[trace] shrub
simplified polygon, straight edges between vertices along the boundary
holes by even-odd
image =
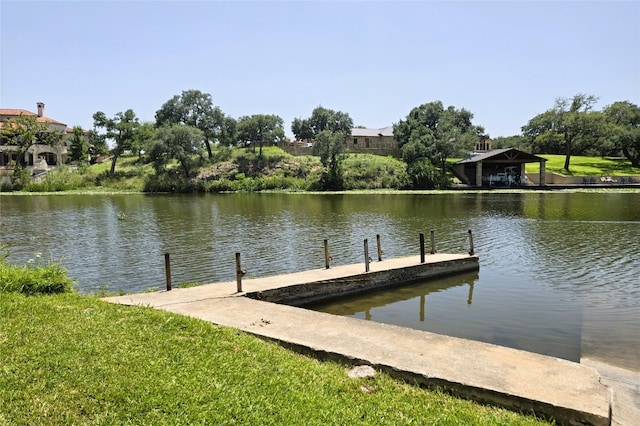
[[[82,175],[72,171],[67,166],[62,166],[48,173],[41,182],[31,182],[25,185],[23,190],[31,192],[54,192],[85,188],[91,183],[91,177],[87,175]]]
[[[26,168],[21,168],[16,165],[14,169],[14,173],[13,173],[11,182],[13,190],[21,190],[27,185],[31,182],[30,171]]]
[[[67,276],[66,270],[55,263],[50,263],[46,265],[36,265],[28,264],[24,266],[11,265],[0,260],[0,292],[15,292],[28,295],[41,294],[67,293],[72,291],[73,284],[73,280]]]
[[[236,191],[240,189],[240,181],[234,181],[224,178],[219,179],[204,181],[204,190],[207,192],[223,192]]]
[[[156,175],[148,176],[145,180],[143,190],[145,192],[154,192],[189,193],[200,192],[204,191],[204,187],[203,182],[198,182],[192,181],[183,177],[170,176],[166,174]]]

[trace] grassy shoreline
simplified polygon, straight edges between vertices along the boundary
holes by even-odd
[[[61,192],[82,193],[209,193],[242,192],[290,192],[315,193],[319,189],[322,169],[316,156],[294,156],[276,147],[266,147],[263,157],[257,157],[255,153],[242,149],[236,149],[228,152],[228,159],[203,166],[196,175],[188,179],[172,174],[156,175],[150,164],[141,164],[138,157],[130,155],[120,156],[114,176],[108,174],[108,162],[80,169],[64,166],[49,173],[43,181],[26,183],[22,187],[26,193],[57,193]],[[347,192],[362,191],[405,191],[410,185],[405,163],[399,159],[369,154],[348,154],[343,162],[344,187]],[[546,165],[547,172],[570,176],[634,176],[640,182],[640,169],[634,169],[628,160],[622,158],[572,157],[571,173],[563,170],[564,156],[556,155],[540,155],[548,160]],[[525,166],[528,173],[538,173],[539,163],[530,163]],[[6,188],[0,187],[0,193],[5,193]],[[450,159],[449,164],[453,163],[458,159]]]
[[[3,363],[0,379],[0,424],[274,424],[415,424],[538,425],[550,423],[533,417],[456,398],[438,391],[431,391],[397,381],[384,374],[371,378],[350,379],[346,376],[347,366],[332,362],[323,362],[292,352],[277,345],[233,329],[149,308],[108,304],[94,297],[72,293],[44,296],[27,296],[5,292],[0,301],[0,351]]]

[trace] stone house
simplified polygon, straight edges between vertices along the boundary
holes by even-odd
[[[402,153],[399,147],[399,143],[393,138],[393,125],[379,129],[359,128],[352,129],[351,138],[347,140],[346,147],[346,151],[354,153],[368,153],[387,156],[401,157]]]

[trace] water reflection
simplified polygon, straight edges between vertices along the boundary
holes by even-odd
[[[582,309],[579,303],[558,300],[552,295],[543,293],[534,295],[516,284],[509,288],[500,286],[501,290],[485,288],[479,283],[480,275],[473,273],[417,283],[398,288],[388,289],[320,304],[311,305],[307,308],[324,312],[461,337],[532,351],[575,361],[581,360]],[[477,294],[474,303],[474,290]]]
[[[375,320],[379,322],[387,322],[382,318],[375,317],[371,312],[408,300],[419,300],[417,317],[420,322],[425,322],[425,302],[427,295],[460,286],[468,287],[467,305],[472,304],[474,282],[478,279],[478,274],[475,272],[470,274],[457,275],[434,280],[419,281],[399,287],[378,290],[364,294],[341,298],[340,300],[313,304],[305,307],[311,309],[344,316],[363,316],[368,320]],[[416,315],[415,308],[406,310],[407,315]],[[384,316],[384,310],[380,310],[381,315]]]
[[[435,230],[438,251],[461,253],[468,251],[467,229],[473,229],[475,248],[480,258],[480,273],[393,290],[398,301],[375,302],[368,308],[349,298],[348,315],[539,352],[574,360],[586,355],[640,371],[640,285],[637,262],[640,257],[640,197],[638,193],[540,192],[514,193],[489,192],[434,194],[221,194],[164,196],[130,195],[0,196],[0,242],[10,246],[10,260],[21,264],[40,252],[43,258],[58,261],[78,280],[77,289],[88,293],[105,286],[111,291],[135,292],[164,286],[164,252],[171,252],[173,283],[233,281],[235,270],[234,252],[239,251],[250,278],[324,267],[323,239],[328,239],[334,266],[362,262],[362,241],[380,235],[386,258],[419,254],[419,234]]]

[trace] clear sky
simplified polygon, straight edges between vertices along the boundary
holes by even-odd
[[[600,97],[596,109],[624,99],[640,105],[640,2],[460,1],[277,1],[192,1],[0,1],[0,107],[25,109],[35,112],[38,100],[46,103],[46,115],[64,123],[91,128],[93,112],[102,111],[110,116],[130,108],[144,121],[151,121],[163,103],[184,90],[195,89],[211,94],[215,105],[234,118],[254,114],[276,114],[284,119],[286,133],[291,135],[291,121],[297,117],[308,117],[317,105],[349,113],[356,125],[379,129],[404,119],[413,107],[436,100],[474,113],[474,124],[482,125],[492,137],[515,135],[532,117],[552,107],[555,99],[584,93]]]

